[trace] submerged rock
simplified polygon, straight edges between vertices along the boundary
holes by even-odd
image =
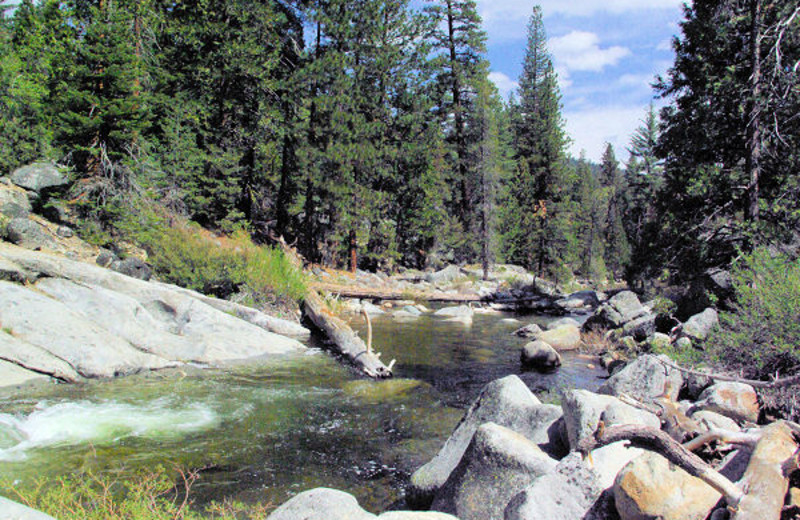
[[[530,342],[523,346],[521,353],[521,362],[523,367],[537,369],[535,370],[549,371],[561,366],[562,362],[560,354],[551,346],[545,342],[537,339],[536,341]]]
[[[504,510],[511,498],[528,486],[535,478],[553,471],[557,463],[530,440],[507,428],[488,422],[479,427],[463,457],[442,488],[436,494],[431,509],[454,514],[461,520],[502,520]]]

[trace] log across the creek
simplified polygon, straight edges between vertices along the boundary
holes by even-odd
[[[315,288],[309,288],[306,293],[303,304],[303,312],[317,328],[321,330],[332,342],[335,350],[369,377],[380,379],[392,377],[392,362],[387,366],[380,360],[379,355],[372,351],[371,346],[364,342],[349,326],[345,321],[334,315]],[[299,254],[289,246],[280,238],[278,241],[289,260],[300,270],[303,266],[303,261]]]

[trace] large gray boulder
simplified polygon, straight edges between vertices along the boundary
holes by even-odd
[[[656,314],[646,314],[623,324],[623,335],[632,336],[637,341],[644,341],[654,334],[656,330]]]
[[[687,337],[694,341],[701,341],[705,340],[714,328],[718,326],[719,322],[718,312],[712,308],[708,308],[700,313],[692,316],[680,327],[679,334],[682,337]]]
[[[274,334],[215,309],[198,300],[164,290],[162,286],[156,286],[150,291],[137,292],[132,296],[93,285],[46,277],[35,285],[41,291],[142,350],[171,360],[213,363],[269,355],[286,354],[304,350],[304,346],[296,341]]]
[[[51,516],[46,514],[0,496],[0,512],[2,512],[2,518],[13,520],[56,520]]]
[[[542,332],[542,328],[536,323],[531,323],[520,328],[515,331],[514,334],[520,337],[530,338],[535,336]]]
[[[438,491],[430,509],[453,514],[461,520],[502,520],[505,507],[512,498],[532,483],[534,479],[555,470],[557,462],[546,454],[534,443],[508,428],[489,422],[479,427],[463,457],[442,488]]]
[[[8,333],[10,326],[0,332],[0,358],[28,370],[41,374],[45,374],[67,382],[78,382],[81,378],[75,369],[62,359],[55,356],[43,348],[26,342]]]
[[[31,191],[40,192],[49,188],[53,188],[65,186],[70,182],[66,176],[53,165],[49,163],[34,163],[29,165],[21,167],[13,171],[10,175],[10,181],[16,185]]]
[[[0,214],[8,218],[24,218],[28,216],[32,210],[32,207],[25,191],[24,190],[0,184]]]
[[[88,320],[65,305],[38,292],[9,282],[0,282],[0,323],[12,331],[15,337],[25,342],[35,345],[68,363],[83,377],[111,377],[133,373],[146,369],[156,369],[174,366],[173,362],[138,350],[126,341]]]
[[[504,520],[574,520],[592,517],[589,513],[602,494],[603,490],[597,475],[583,460],[580,454],[573,452],[559,462],[555,470],[534,480],[532,484],[512,499],[505,509]]]
[[[487,384],[435,457],[416,471],[411,477],[408,492],[409,503],[416,507],[427,507],[438,491],[445,483],[460,461],[474,434],[481,425],[487,422],[493,422],[517,432],[530,440],[550,455],[559,455],[565,453],[556,424],[562,415],[561,407],[542,404],[532,393],[521,379],[513,374]]]
[[[24,248],[33,250],[42,249],[55,250],[57,247],[57,243],[46,228],[42,225],[35,221],[27,218],[13,218],[7,225],[5,231],[6,238],[12,243]]]
[[[609,378],[599,389],[599,393],[616,396],[626,394],[640,401],[648,402],[662,395],[667,391],[672,400],[676,401],[684,380],[682,372],[660,362],[659,358],[669,361],[665,355],[657,356],[648,354],[639,357]]]
[[[521,353],[521,363],[524,368],[531,368],[542,371],[551,371],[561,366],[562,362],[560,354],[551,346],[545,342],[537,339],[536,341],[530,342],[523,346]]]
[[[557,306],[567,311],[592,307],[599,305],[600,301],[596,292],[592,290],[586,290],[573,293],[555,302]]]
[[[614,329],[622,327],[624,324],[641,317],[650,314],[650,310],[641,303],[636,294],[630,291],[622,291],[611,298],[604,304],[600,306],[597,310],[583,325],[583,330],[598,329]]]
[[[580,441],[594,434],[602,417],[605,426],[628,424],[633,424],[649,426],[660,429],[661,423],[658,417],[651,413],[629,405],[612,396],[596,394],[586,390],[571,389],[564,392],[562,402],[565,424],[570,447],[572,450],[576,449]]]
[[[316,488],[298,494],[279,507],[268,516],[266,520],[414,520],[459,520],[452,516],[439,512],[393,511],[377,516],[362,509],[359,505],[355,497],[342,491],[328,488]]]

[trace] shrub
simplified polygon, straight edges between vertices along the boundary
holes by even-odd
[[[241,293],[253,304],[280,304],[300,300],[306,291],[302,273],[292,265],[280,250],[254,244],[245,231],[239,230],[230,238],[212,236],[197,225],[179,228],[163,228],[141,237],[144,247],[148,250],[149,260],[158,276],[165,281],[219,297],[225,298],[237,292]]]
[[[213,503],[203,508],[193,508],[189,497],[193,483],[199,478],[197,472],[177,470],[177,486],[162,466],[151,470],[139,472],[124,480],[87,472],[50,479],[38,479],[33,486],[27,487],[7,482],[0,483],[1,494],[30,507],[64,520],[191,520],[212,519],[227,520],[264,518],[272,504],[245,505],[234,502]]]
[[[741,371],[746,377],[754,379],[765,379],[777,373],[782,375],[800,368],[800,263],[784,256],[774,256],[763,248],[743,257],[733,266],[732,275],[736,301],[731,312],[721,313],[721,329],[710,337],[707,349],[724,366]]]

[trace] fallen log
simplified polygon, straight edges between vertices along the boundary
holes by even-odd
[[[393,300],[409,300],[451,303],[481,302],[482,298],[476,294],[454,294],[437,291],[402,290],[387,288],[375,288],[322,283],[313,283],[312,288],[318,291],[336,294],[342,297],[363,299],[392,301]]]
[[[388,378],[392,376],[391,368],[383,364],[379,358],[349,326],[342,320],[334,315],[329,309],[318,293],[312,289],[308,291],[304,299],[303,308],[305,314],[319,329],[323,331],[334,344],[338,352],[359,368],[367,375],[374,378]]]
[[[788,488],[790,473],[798,468],[798,444],[793,434],[794,425],[785,421],[779,421],[764,427],[758,434],[736,437],[732,434],[723,436],[746,444],[756,444],[740,486],[733,483],[664,432],[650,427],[629,425],[600,428],[594,437],[587,437],[578,445],[578,451],[585,455],[597,448],[620,441],[628,441],[631,445],[656,452],[694,476],[704,481],[724,496],[731,514],[730,520],[779,520]]]
[[[367,345],[345,322],[336,316],[328,307],[314,288],[308,288],[303,303],[303,312],[333,343],[335,350],[369,377],[380,379],[392,377],[392,368],[394,360],[387,366],[383,364],[379,358],[379,354],[372,352],[371,345]],[[277,239],[284,253],[292,264],[300,270],[303,266],[303,261],[299,254],[295,251],[282,239]]]

